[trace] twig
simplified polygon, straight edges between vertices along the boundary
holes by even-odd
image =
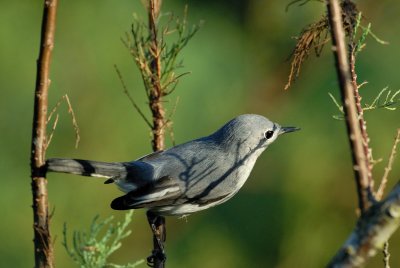
[[[350,59],[350,63],[351,81],[353,87],[354,93],[355,102],[357,110],[361,134],[364,154],[366,157],[365,159],[368,170],[368,181],[370,189],[373,189],[372,168],[373,168],[372,161],[372,150],[369,146],[369,142],[370,140],[367,131],[367,124],[364,118],[364,112],[361,103],[361,97],[359,93],[359,89],[360,87],[357,82],[357,75],[355,69],[356,56],[355,53],[355,45],[351,43]]]
[[[390,268],[390,259],[389,246],[389,242],[386,242],[384,245],[383,253],[384,257],[383,261],[384,263],[384,268]]]
[[[48,197],[47,188],[47,182],[43,168],[45,164],[46,136],[47,111],[48,107],[48,91],[50,83],[49,74],[51,57],[54,44],[54,38],[56,22],[57,0],[45,0],[41,30],[41,36],[39,57],[37,63],[37,73],[34,100],[34,104],[31,151],[31,183],[33,199],[34,231],[34,245],[35,267],[53,267],[53,247],[49,227]]]
[[[293,58],[290,71],[287,82],[284,88],[286,91],[290,87],[292,83],[299,75],[302,66],[304,62],[308,57],[312,49],[314,49],[316,55],[319,56],[325,44],[329,41],[327,27],[328,29],[328,21],[325,16],[319,20],[319,21],[308,26],[302,31],[299,37],[297,37],[296,47],[292,53]],[[302,0],[297,0],[293,2],[298,2]]]
[[[142,0],[147,10],[148,20],[147,25],[137,19],[131,29],[132,39],[128,36],[123,42],[130,51],[140,72],[144,85],[152,118],[152,120],[145,120],[151,128],[152,134],[152,147],[153,151],[159,151],[164,149],[165,136],[166,130],[171,128],[171,120],[166,114],[164,107],[164,98],[173,92],[178,83],[179,79],[187,73],[175,74],[175,70],[182,66],[181,62],[177,62],[179,52],[184,48],[200,27],[195,25],[191,29],[187,29],[186,22],[187,8],[184,9],[183,21],[169,14],[167,24],[163,26],[158,24],[161,18],[160,14],[161,0]],[[148,265],[156,267],[164,267],[165,261],[164,243],[166,237],[165,218],[152,213],[148,211],[148,220],[153,233],[154,248],[150,257],[148,257]],[[167,45],[166,36],[173,33],[176,35],[176,40],[171,42],[171,45]],[[174,29],[170,29],[172,22],[174,25]],[[173,110],[172,115],[175,111],[176,105]],[[174,140],[172,134],[170,139]],[[134,106],[141,113],[135,104]],[[126,86],[123,85],[126,92]]]
[[[288,11],[291,6],[297,3],[298,3],[299,6],[302,6],[308,3],[309,2],[314,1],[318,2],[322,2],[324,0],[294,0],[292,1],[288,4],[287,5],[285,9],[286,13]]]
[[[339,103],[333,95],[329,92],[328,93],[328,94],[331,99],[338,109],[342,114],[344,113],[343,110],[343,106],[339,104]]]
[[[152,126],[150,122],[139,107],[136,103],[133,98],[130,94],[124,81],[121,73],[116,64],[114,67],[116,71],[123,88],[124,92],[128,97],[131,103],[135,109],[140,115],[148,126],[151,128]]]
[[[49,114],[46,124],[49,124],[53,115],[56,113],[63,100],[65,100],[66,103],[68,108],[68,112],[71,116],[72,123],[75,133],[75,148],[77,148],[79,144],[80,138],[79,127],[77,123],[76,117],[73,109],[71,103],[67,94],[64,94],[58,101],[54,107]],[[47,139],[46,145],[46,149],[49,147],[58,122],[59,116],[60,115],[56,114],[56,118],[53,124],[51,132]]]
[[[372,203],[371,199],[372,193],[368,177],[369,171],[367,163],[368,157],[364,151],[363,139],[359,123],[357,109],[354,94],[354,89],[351,82],[351,78],[347,55],[347,51],[345,43],[345,36],[343,28],[341,12],[340,6],[338,0],[328,0],[327,2],[328,16],[330,25],[333,47],[333,51],[335,58],[337,74],[340,85],[342,99],[349,141],[350,143],[352,156],[353,166],[357,188],[360,212],[364,213]]]
[[[385,190],[387,184],[388,178],[388,176],[392,168],[394,160],[396,154],[397,146],[400,141],[400,128],[399,130],[398,128],[396,137],[390,154],[387,166],[385,168],[384,174],[382,178],[381,182],[378,189],[376,193],[376,199],[379,200],[382,198],[384,190]]]
[[[67,94],[66,93],[63,97],[66,101],[68,108],[68,113],[71,114],[72,124],[74,128],[75,132],[76,139],[75,144],[75,148],[77,148],[80,140],[79,129],[76,119],[76,117],[73,109],[71,103]]]
[[[48,136],[47,141],[45,147],[46,149],[46,151],[49,146],[51,142],[56,128],[58,123],[59,118],[59,114],[56,114],[56,117],[53,123],[53,124],[50,135]],[[49,123],[49,119],[48,122],[46,123]]]
[[[152,143],[153,151],[158,151],[164,149],[164,127],[163,129],[165,113],[161,100],[163,95],[163,91],[161,85],[161,47],[159,47],[158,32],[156,23],[157,21],[161,6],[161,0],[149,0],[149,6],[148,10],[149,24],[148,24],[150,35],[150,52],[152,56],[152,60],[150,64],[151,74],[151,89],[149,93],[150,108],[152,113],[153,119],[152,131],[153,135],[153,139]]]
[[[375,255],[377,251],[382,249],[384,245],[400,225],[400,182],[392,191],[385,200],[382,201],[371,206],[359,219],[356,226],[345,243],[340,249],[328,265],[331,268],[337,268],[358,267],[363,265],[367,259]]]
[[[162,47],[159,46],[157,23],[158,16],[161,8],[161,0],[149,0],[148,13],[149,22],[148,26],[150,34],[150,50],[152,57],[150,64],[151,74],[151,88],[149,94],[149,103],[153,119],[152,132],[153,136],[152,143],[153,151],[164,150],[164,135],[165,131],[163,126],[165,121],[165,113],[161,99],[164,95],[163,89],[161,85],[161,51]],[[149,264],[156,268],[164,268],[166,259],[164,249],[164,244],[166,240],[166,230],[165,219],[164,217],[155,215],[154,217],[148,217],[149,223],[153,231],[153,253],[148,259]]]

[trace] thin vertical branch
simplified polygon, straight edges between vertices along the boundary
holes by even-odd
[[[152,143],[153,151],[158,151],[164,149],[164,128],[165,112],[162,103],[161,99],[163,96],[163,89],[161,85],[161,48],[159,42],[158,36],[157,21],[161,6],[161,0],[149,0],[149,4],[148,11],[150,39],[151,39],[150,48],[150,52],[152,56],[152,60],[150,64],[151,74],[152,72],[151,82],[152,86],[149,93],[150,108],[152,113],[153,119],[153,124],[152,129],[153,135],[153,139]]]
[[[190,29],[186,29],[186,19],[187,9],[185,9],[183,21],[176,19],[171,15],[165,25],[159,26],[161,5],[162,0],[142,0],[146,8],[148,17],[148,21],[147,25],[138,20],[132,25],[132,40],[128,37],[124,43],[129,49],[141,74],[144,84],[150,110],[152,116],[152,120],[144,120],[150,125],[152,133],[152,147],[153,151],[159,151],[164,149],[165,131],[171,126],[171,122],[167,116],[163,105],[165,97],[173,92],[179,80],[185,73],[176,75],[175,70],[182,65],[176,62],[178,54],[198,30],[200,26],[195,26]],[[165,256],[164,245],[166,238],[165,218],[148,211],[147,215],[150,226],[153,232],[153,241],[154,245],[152,253],[147,259],[148,265],[155,267],[164,267],[166,258]],[[167,45],[165,38],[172,33],[177,33],[176,40],[171,42],[171,46]],[[130,100],[137,111],[145,118],[133,100]],[[170,29],[171,24],[174,20],[174,29]],[[123,82],[124,91],[127,92],[125,87]]]
[[[345,42],[345,35],[343,29],[341,10],[338,0],[328,0],[327,3],[328,15],[330,24],[333,47],[332,47],[335,58],[336,68],[339,81],[344,112],[346,121],[347,131],[351,149],[353,165],[356,183],[360,210],[362,214],[366,211],[371,204],[371,199],[372,193],[368,177],[369,169],[367,164],[368,158],[364,151],[363,138],[360,127],[355,99],[354,89],[351,80],[351,75],[348,60],[348,55]]]
[[[161,0],[149,0],[148,9],[148,25],[150,36],[150,51],[152,58],[150,63],[151,77],[151,87],[149,93],[149,104],[153,119],[152,132],[153,136],[152,143],[153,151],[164,150],[164,133],[165,113],[162,101],[163,93],[163,89],[161,85],[161,49],[158,36],[157,21],[161,6]],[[154,267],[161,268],[165,266],[165,261],[164,244],[166,240],[166,232],[165,217],[148,214],[149,222],[153,231],[153,253],[148,259],[148,263]]]
[[[54,44],[54,39],[56,20],[57,0],[45,0],[44,4],[39,57],[37,63],[37,73],[34,100],[34,108],[31,149],[31,182],[33,198],[34,230],[34,243],[35,267],[53,267],[53,250],[49,227],[48,197],[47,190],[47,182],[43,168],[45,164],[46,132],[46,128],[48,104],[48,91],[50,83],[49,74],[51,57]]]
[[[384,245],[383,253],[384,257],[383,261],[384,263],[384,268],[390,268],[390,259],[389,246],[389,242],[386,242]]]
[[[400,129],[397,129],[397,133],[389,158],[387,166],[385,167],[384,174],[381,181],[378,189],[376,192],[376,199],[379,200],[382,198],[382,197],[388,181],[388,177],[393,165],[397,149],[397,146],[400,142]]]
[[[355,46],[352,42],[351,49],[349,57],[350,58],[349,65],[350,63],[351,81],[353,87],[355,100],[360,128],[362,139],[364,155],[366,156],[365,160],[368,168],[368,180],[370,189],[372,192],[373,187],[372,170],[373,166],[371,162],[372,160],[372,151],[369,145],[369,141],[370,141],[367,130],[367,126],[366,122],[364,118],[364,112],[361,103],[361,97],[359,93],[359,89],[360,87],[357,82],[357,75],[355,69],[356,56],[355,53]]]

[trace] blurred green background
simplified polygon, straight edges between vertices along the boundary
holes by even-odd
[[[192,24],[204,19],[204,25],[183,52],[185,71],[190,70],[192,74],[183,78],[175,92],[169,98],[167,108],[170,112],[178,96],[179,101],[174,118],[174,135],[177,143],[208,134],[236,115],[244,113],[259,113],[283,125],[301,126],[302,131],[282,138],[260,157],[250,178],[241,191],[226,204],[189,216],[186,221],[172,217],[167,219],[168,232],[167,249],[169,267],[323,267],[345,240],[355,223],[356,194],[344,124],[331,118],[338,112],[328,96],[328,91],[339,96],[332,58],[328,45],[321,58],[310,57],[304,66],[300,77],[289,91],[283,91],[290,67],[288,58],[295,44],[293,37],[301,31],[301,27],[319,19],[325,8],[322,3],[312,2],[303,7],[293,6],[285,13],[286,1],[213,1],[209,0],[173,1],[164,0],[163,10],[181,14],[185,3],[189,4],[189,20]],[[82,133],[79,149],[74,149],[74,132],[65,104],[60,107],[60,120],[46,157],[71,157],[107,161],[125,161],[134,159],[150,152],[150,131],[124,95],[113,65],[118,65],[136,101],[147,111],[141,80],[132,59],[120,40],[130,28],[133,12],[146,16],[140,1],[121,0],[71,1],[59,3],[54,54],[52,62],[49,106],[53,107],[62,94],[69,94]],[[0,267],[33,267],[32,218],[29,164],[33,100],[43,1],[1,1],[0,12],[0,52],[1,114],[0,165],[2,176],[1,202],[3,219],[0,223]],[[115,187],[103,184],[102,180],[69,175],[49,174],[49,201],[54,212],[51,229],[55,244],[55,258],[57,267],[75,267],[61,246],[63,222],[67,222],[71,229],[86,229],[96,213],[104,218],[114,214],[119,220],[124,213],[109,209],[110,200],[121,194]],[[372,30],[391,45],[383,46],[370,39],[358,62],[359,81],[366,80],[370,83],[361,90],[367,104],[384,87],[399,89],[398,61],[400,57],[399,13],[400,1],[357,1],[367,20],[373,23]],[[391,148],[396,128],[400,127],[399,111],[380,110],[366,114],[374,157],[385,159],[374,168],[374,177],[379,181]],[[137,210],[131,225],[132,235],[124,240],[123,247],[113,255],[112,261],[122,264],[145,258],[151,251],[150,234],[144,211]],[[392,267],[400,267],[400,232],[391,239]],[[400,177],[400,166],[398,158],[391,176],[389,189]],[[383,267],[379,253],[367,267]]]

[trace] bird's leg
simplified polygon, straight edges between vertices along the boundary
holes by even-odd
[[[147,216],[150,227],[153,233],[153,240],[154,248],[151,255],[147,259],[147,264],[151,267],[164,267],[164,263],[166,259],[164,248],[164,242],[166,241],[166,237],[165,218],[161,216],[155,215],[152,211],[147,211]]]

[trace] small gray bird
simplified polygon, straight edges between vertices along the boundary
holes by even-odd
[[[87,176],[107,178],[106,183],[114,183],[126,194],[113,200],[111,204],[112,209],[120,210],[146,208],[153,214],[162,216],[173,215],[186,215],[212,207],[225,202],[238,192],[249,176],[257,159],[264,150],[282,134],[299,130],[295,127],[282,127],[262,116],[253,114],[245,114],[235,118],[211,135],[181,144],[164,151],[158,151],[131,162],[116,162],[112,163],[73,159],[48,159],[47,164],[47,171],[67,173]]]

